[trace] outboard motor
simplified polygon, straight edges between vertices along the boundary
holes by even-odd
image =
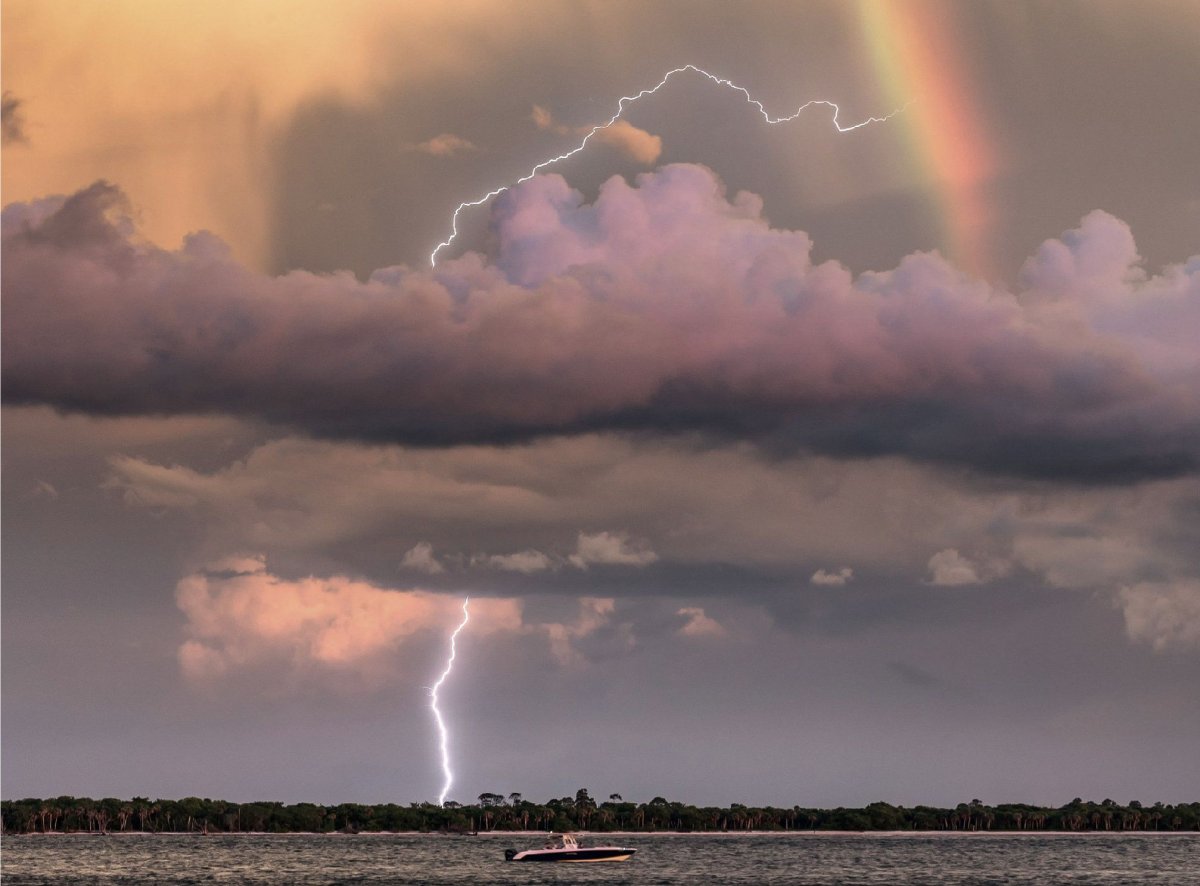
[[[508,848],[504,850],[505,860],[511,862],[514,858],[518,852],[518,850],[514,848]]]

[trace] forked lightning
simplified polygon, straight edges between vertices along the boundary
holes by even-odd
[[[469,620],[469,597],[464,599],[462,608],[463,619],[450,636],[450,653],[444,670],[430,690],[431,706],[439,732],[440,740],[441,763],[445,780],[438,799],[438,804],[443,806],[453,780],[453,774],[450,767],[448,744],[449,738],[448,731],[438,705],[438,692],[451,673],[456,656],[456,640],[459,634],[466,626]]]
[[[431,265],[436,266],[438,253],[453,243],[459,233],[457,224],[460,213],[465,209],[481,205],[517,185],[527,181],[546,168],[556,163],[567,159],[582,151],[595,134],[613,125],[624,113],[628,105],[661,89],[674,75],[686,72],[694,72],[715,83],[743,94],[747,102],[755,107],[766,122],[773,125],[792,121],[808,108],[816,104],[833,109],[832,122],[838,132],[848,132],[873,123],[883,122],[902,112],[905,108],[899,108],[882,117],[869,117],[853,125],[843,126],[839,121],[840,108],[836,103],[825,100],[812,100],[802,105],[791,115],[772,118],[761,102],[751,96],[748,90],[727,79],[719,77],[693,65],[689,64],[668,71],[656,85],[620,99],[616,113],[606,122],[592,128],[576,147],[567,152],[540,162],[532,168],[530,172],[513,183],[497,187],[476,200],[460,203],[454,212],[451,221],[452,232],[448,238],[436,246],[430,256]]]

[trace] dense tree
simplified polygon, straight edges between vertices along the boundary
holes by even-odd
[[[521,794],[481,793],[478,805],[420,803],[367,805],[349,803],[330,806],[259,801],[241,804],[195,797],[176,800],[135,797],[130,800],[61,797],[6,800],[1,805],[5,833],[130,831],[211,833],[358,832],[400,831],[461,833],[480,829],[523,830],[747,831],[752,830],[984,830],[1013,831],[1200,830],[1200,803],[1169,805],[1159,802],[1148,807],[1135,800],[1123,806],[1110,799],[1097,803],[1076,798],[1060,808],[1015,804],[987,805],[976,799],[953,808],[896,806],[880,801],[861,808],[834,809],[755,807],[734,803],[727,807],[697,807],[656,796],[648,804],[627,803],[616,793],[598,805],[585,788],[575,794],[538,804],[525,800]]]

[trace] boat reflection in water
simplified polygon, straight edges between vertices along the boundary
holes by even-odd
[[[589,862],[624,861],[630,858],[637,850],[632,848],[612,846],[585,847],[580,845],[574,834],[550,834],[543,848],[519,851],[511,848],[505,850],[506,861],[535,862]]]

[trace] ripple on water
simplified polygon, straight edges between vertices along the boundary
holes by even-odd
[[[40,835],[4,838],[1,862],[4,885],[79,884],[134,886],[166,883],[189,884],[235,883],[253,886],[336,884],[429,884],[435,886],[487,883],[541,884],[704,884],[929,884],[933,886],[965,886],[969,884],[1200,884],[1200,834],[976,834],[948,833],[860,834],[792,833],[786,834],[629,834],[610,840],[639,848],[635,859],[622,864],[533,866],[503,862],[504,847],[533,845],[537,836],[488,834],[473,838],[432,835],[250,835],[222,836],[153,835]]]

